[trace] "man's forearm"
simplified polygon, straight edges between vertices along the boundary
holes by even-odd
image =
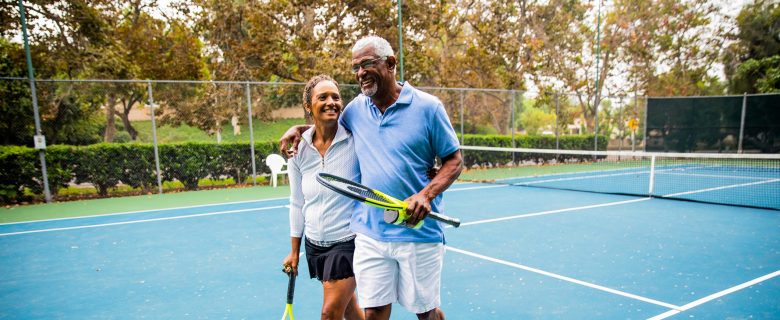
[[[461,172],[463,167],[462,166],[463,161],[461,151],[459,150],[442,159],[442,165],[435,177],[431,181],[421,192],[426,198],[430,201],[446,190],[457,179]]]

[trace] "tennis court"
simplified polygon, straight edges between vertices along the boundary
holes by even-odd
[[[523,167],[476,170],[463,176],[490,183],[456,183],[445,194],[445,213],[463,219],[461,228],[446,230],[447,249],[442,288],[442,307],[450,319],[627,319],[740,318],[767,319],[780,317],[780,203],[780,170],[775,159],[766,164],[737,164],[724,160],[671,162],[660,159],[622,161],[577,162],[573,171],[555,165],[539,166],[530,174]],[[0,318],[9,319],[123,319],[180,319],[184,318],[279,319],[284,309],[287,279],[281,271],[281,261],[289,249],[286,197],[212,204],[0,225]],[[322,295],[318,281],[298,278],[294,308],[297,319],[318,319]],[[410,319],[414,316],[395,305],[392,319]],[[507,171],[522,177],[507,180]],[[736,206],[700,202],[730,202]]]

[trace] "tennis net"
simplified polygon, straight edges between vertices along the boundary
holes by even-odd
[[[780,154],[734,154],[670,153],[560,150],[461,146],[467,170],[459,177],[463,181],[506,184],[518,186],[535,187],[663,198],[780,210]]]

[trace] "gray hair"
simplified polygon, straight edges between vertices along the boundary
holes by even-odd
[[[388,41],[383,38],[376,36],[368,36],[358,40],[352,48],[352,53],[354,53],[365,48],[366,47],[370,46],[374,48],[376,54],[380,57],[394,56],[393,50]]]

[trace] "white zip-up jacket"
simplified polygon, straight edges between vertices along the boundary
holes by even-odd
[[[349,226],[352,215],[362,204],[339,194],[329,189],[316,181],[316,175],[322,171],[354,181],[360,181],[360,174],[358,162],[351,133],[339,125],[335,138],[323,157],[312,143],[314,131],[314,126],[304,132],[296,154],[289,162],[288,168],[291,192],[289,218],[292,237],[301,237],[304,233],[308,239],[317,242],[331,242],[344,239],[354,235]]]

